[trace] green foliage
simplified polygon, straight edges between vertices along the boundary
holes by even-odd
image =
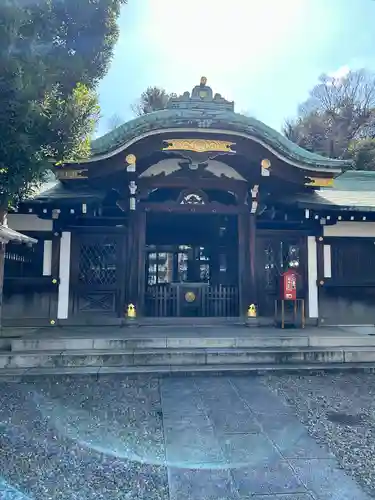
[[[50,90],[46,95],[40,106],[40,116],[46,131],[44,138],[44,143],[41,149],[44,157],[49,158],[61,158],[65,160],[73,160],[79,158],[86,158],[90,153],[90,137],[95,127],[99,117],[100,111],[97,100],[97,96],[94,90],[90,90],[86,85],[79,83],[66,98],[63,98],[58,85]]]
[[[159,87],[155,86],[154,87],[150,86],[142,93],[139,99],[132,107],[132,109],[135,115],[138,116],[156,111],[165,109],[167,105],[170,95],[163,89]]]
[[[44,180],[52,160],[70,160],[84,157],[89,154],[89,139],[98,119],[99,111],[95,89],[98,82],[105,74],[112,57],[114,45],[118,37],[117,19],[124,0],[80,0],[75,2],[71,0],[6,0],[0,3],[0,206],[7,206],[9,202],[16,203],[27,195],[31,187]]]
[[[330,141],[329,126],[323,116],[316,112],[312,112],[308,115],[299,117],[292,121],[286,121],[283,130],[284,135],[293,142],[307,150],[318,153],[324,156],[332,156],[331,152]]]
[[[371,138],[362,139],[352,142],[349,148],[348,152],[350,157],[355,161],[355,165],[357,170],[375,170],[375,139]]]

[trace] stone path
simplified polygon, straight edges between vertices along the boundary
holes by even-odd
[[[317,445],[287,406],[256,379],[230,377],[207,378],[202,377],[194,379],[163,379],[161,386],[166,452],[169,469],[170,500],[217,500],[237,498],[300,500],[361,500],[367,498],[352,479],[339,469],[333,456],[326,450]]]
[[[168,377],[160,379],[152,376],[127,376],[112,375],[100,377],[59,377],[27,379],[20,383],[0,383],[0,472],[0,500],[196,500],[365,500],[369,498],[350,477],[345,474],[329,451],[317,445],[289,407],[258,378],[227,376]]]

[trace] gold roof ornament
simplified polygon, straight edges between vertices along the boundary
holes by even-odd
[[[191,93],[187,91],[178,97],[172,95],[169,100],[167,105],[167,109],[191,109],[196,110],[198,106],[203,109],[208,109],[234,112],[234,102],[227,101],[218,93],[214,94],[212,88],[207,85],[207,76],[201,76],[200,81],[193,89]]]
[[[125,159],[126,162],[130,165],[134,165],[136,162],[136,156],[133,154],[128,154]]]
[[[262,159],[261,164],[261,175],[265,177],[269,177],[270,176],[270,172],[271,162],[269,159],[265,158],[266,159]]]
[[[312,177],[308,177],[305,183],[305,186],[320,187],[332,187],[334,183],[334,179],[332,178],[326,178]]]

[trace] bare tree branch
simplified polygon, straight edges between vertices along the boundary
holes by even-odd
[[[320,76],[318,84],[311,90],[309,98],[299,106],[299,118],[293,122],[294,131],[287,129],[287,135],[293,137],[296,142],[310,149],[317,149],[324,154],[340,158],[347,157],[351,141],[362,139],[366,137],[375,138],[375,75],[363,69],[358,71],[351,71],[343,77],[334,77],[324,74]]]

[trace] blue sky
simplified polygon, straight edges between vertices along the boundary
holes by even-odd
[[[208,76],[208,85],[228,99],[234,100],[237,112],[246,112],[279,130],[285,118],[295,115],[298,104],[305,99],[321,73],[333,73],[344,68],[356,69],[363,67],[375,70],[375,0],[233,0],[221,3],[216,0],[128,0],[128,5],[123,7],[120,23],[120,36],[110,70],[101,83],[99,90],[102,116],[97,135],[107,132],[109,118],[117,113],[125,122],[133,117],[131,105],[148,85],[162,86],[169,92],[183,93],[198,83],[202,75]]]

